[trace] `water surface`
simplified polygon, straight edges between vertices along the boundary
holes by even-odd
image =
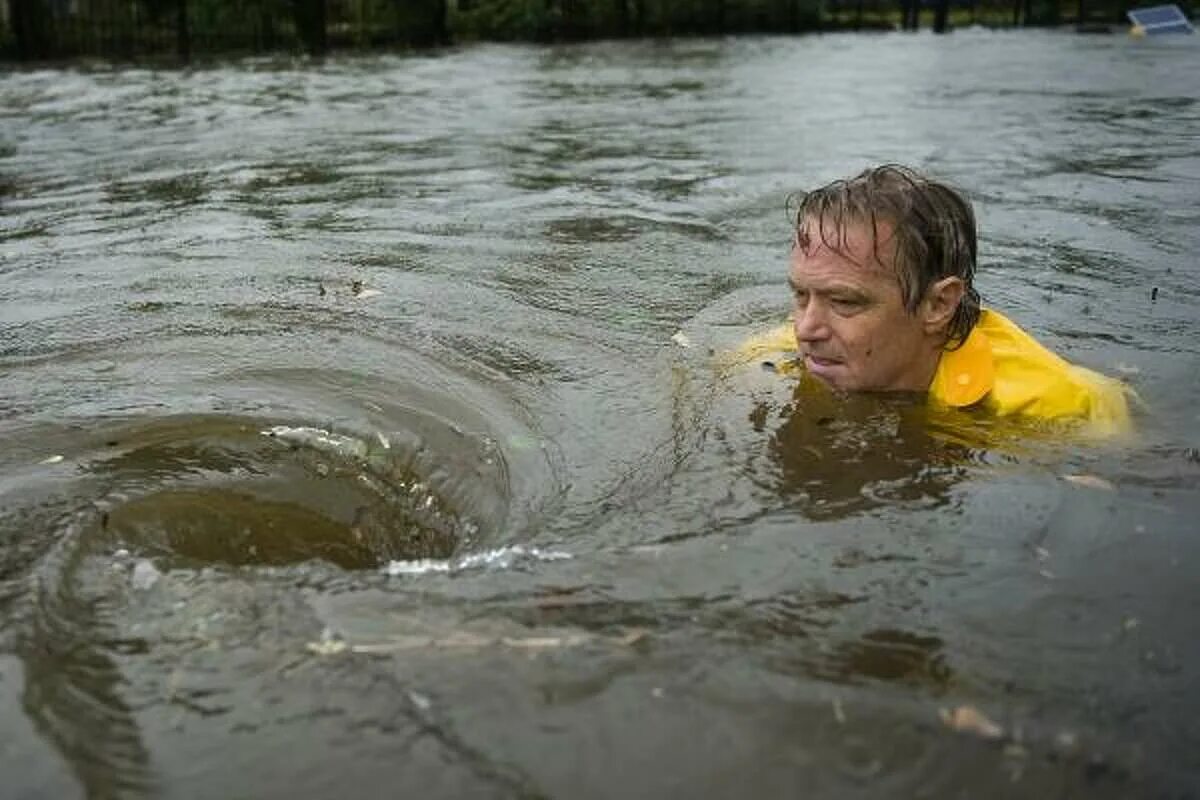
[[[946,38],[912,35],[745,38],[554,47],[482,46],[418,56],[345,56],[318,63],[260,60],[174,71],[96,68],[6,72],[0,79],[0,768],[14,796],[391,796],[418,788],[426,797],[823,796],[1186,796],[1198,786],[1196,516],[1200,513],[1197,352],[1200,53],[1191,41],[960,31]],[[981,423],[935,419],[911,402],[811,397],[757,367],[719,374],[711,356],[786,316],[787,194],[883,160],[912,163],[958,183],[976,201],[982,225],[982,294],[1072,360],[1129,379],[1145,401],[1134,440],[1095,446],[1014,436]],[[998,742],[946,728],[938,710],[974,706],[1005,729]]]

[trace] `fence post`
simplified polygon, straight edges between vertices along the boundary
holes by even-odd
[[[948,26],[948,10],[949,0],[937,0],[934,13],[933,30],[936,33],[946,33]]]

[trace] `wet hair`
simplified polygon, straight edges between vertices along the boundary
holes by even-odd
[[[962,279],[966,291],[948,326],[948,343],[956,347],[964,341],[979,319],[981,299],[973,284],[977,251],[976,221],[970,202],[955,188],[900,165],[888,164],[865,170],[853,178],[835,181],[805,193],[795,194],[788,198],[789,215],[795,230],[796,246],[807,249],[811,235],[806,223],[813,220],[824,247],[848,258],[846,239],[849,223],[868,223],[874,235],[875,256],[882,264],[880,246],[894,246],[893,260],[907,311],[915,313],[932,283],[950,276]],[[881,242],[879,224],[891,224],[895,233]]]

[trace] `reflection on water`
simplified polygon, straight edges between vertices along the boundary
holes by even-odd
[[[421,55],[249,61],[188,70],[44,70],[0,75],[0,697],[0,773],[17,793],[96,796],[275,796],[395,795],[417,787],[429,797],[786,796],[802,781],[814,796],[1185,796],[1195,784],[1197,623],[1192,575],[1200,550],[1191,522],[1200,512],[1196,378],[1197,124],[1196,48],[1186,44],[1052,33],[960,31],[949,37],[839,36],[479,47]],[[1136,441],[1085,445],[958,414],[935,414],[909,398],[841,397],[758,370],[718,374],[714,359],[786,314],[786,194],[888,159],[913,163],[953,180],[979,202],[983,296],[1076,362],[1127,378],[1146,401]],[[940,708],[975,707],[1006,729],[994,742],[945,729]]]
[[[87,569],[72,540],[99,526],[96,513],[72,521],[64,532],[67,543],[53,554],[50,560],[61,572],[38,585],[31,624],[16,647],[25,664],[27,676],[23,704],[40,734],[50,741],[66,758],[81,785],[94,796],[118,796],[143,793],[153,786],[149,754],[136,714],[123,690],[124,679],[117,659],[122,655],[146,654],[148,643],[137,637],[124,637],[106,605],[103,593],[93,591],[85,577]]]
[[[949,502],[949,489],[968,475],[964,467],[973,459],[970,450],[941,438],[930,424],[928,408],[918,399],[865,396],[840,397],[818,385],[814,379],[806,378],[797,383],[792,400],[777,410],[764,401],[756,404],[749,417],[756,432],[771,428],[768,451],[778,466],[778,493],[783,497],[794,497],[810,519],[838,518],[882,506],[938,507]]]
[[[827,660],[814,666],[812,670],[817,677],[836,682],[857,682],[865,679],[919,685],[936,689],[948,686],[953,676],[953,672],[939,653],[943,643],[936,637],[917,635],[903,631],[882,629],[868,632],[859,640],[840,643]]]

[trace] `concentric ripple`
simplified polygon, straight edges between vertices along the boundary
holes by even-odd
[[[419,454],[392,444],[385,433],[374,434],[370,439],[308,426],[264,425],[252,420],[198,417],[133,429],[110,441],[109,453],[99,454],[87,468],[112,479],[116,488],[97,502],[104,513],[102,530],[110,547],[185,565],[286,565],[320,559],[346,569],[368,569],[401,559],[446,558],[474,541],[481,525],[426,481],[415,466]]]

